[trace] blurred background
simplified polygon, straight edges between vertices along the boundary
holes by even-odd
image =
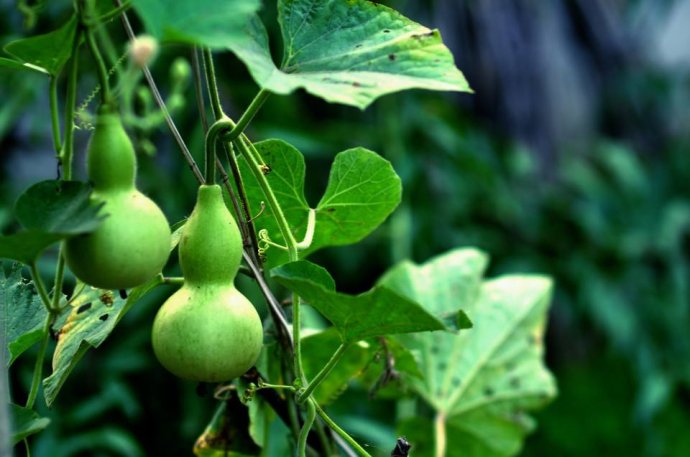
[[[365,291],[386,268],[407,257],[418,262],[456,246],[478,246],[492,256],[490,275],[533,271],[554,276],[557,285],[547,333],[547,364],[558,380],[560,396],[537,416],[539,429],[527,439],[522,456],[690,456],[690,452],[690,125],[690,0],[513,0],[392,0],[383,2],[422,24],[439,28],[475,93],[458,95],[415,91],[383,97],[365,112],[326,103],[301,93],[270,99],[249,129],[252,140],[281,136],[307,155],[307,198],[314,205],[322,191],[335,152],[361,145],[388,157],[403,180],[404,201],[387,223],[360,245],[321,251],[312,258],[330,269],[343,292]],[[157,365],[149,345],[149,327],[158,305],[170,291],[158,290],[128,314],[109,340],[80,363],[50,412],[54,424],[34,439],[34,455],[185,455],[213,413],[214,401],[187,383],[175,381]],[[55,162],[51,144],[47,77],[2,69],[0,81],[0,232],[9,233],[16,229],[11,210],[14,199],[35,180],[55,178]],[[171,221],[181,220],[192,208],[195,183],[141,81],[123,62],[118,68],[129,129],[140,145],[140,187],[160,203]],[[202,133],[189,71],[190,53],[185,47],[164,46],[152,69],[186,141],[200,160]],[[0,0],[0,43],[57,28],[69,15],[69,2]],[[339,422],[383,455],[391,450],[378,437],[394,433],[394,421],[385,402],[362,402],[356,385],[332,408]],[[225,109],[238,116],[257,91],[244,66],[227,52],[216,57]],[[85,103],[76,149],[83,153],[94,103],[86,104],[97,82],[85,53],[78,100]],[[13,394],[24,399],[34,363],[30,353],[12,367]],[[125,38],[118,21],[106,28],[114,43],[107,56],[112,65],[123,54]],[[45,275],[51,275],[54,252],[44,256]],[[77,177],[84,177],[82,156],[77,155]],[[272,3],[264,6],[267,19],[274,15]]]

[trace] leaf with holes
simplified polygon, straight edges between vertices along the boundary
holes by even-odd
[[[160,40],[178,42],[215,48],[224,48],[235,44],[245,38],[244,27],[252,16],[260,7],[260,0],[226,0],[222,2],[215,0],[176,0],[173,8],[167,0],[133,0],[133,6],[143,21],[147,32]]]
[[[332,165],[326,190],[315,209],[315,229],[311,245],[301,252],[303,256],[327,246],[339,246],[358,242],[379,226],[398,205],[401,199],[401,181],[389,162],[374,152],[361,148],[356,148],[337,153]],[[267,177],[297,241],[304,239],[310,207],[304,196],[305,166],[303,155],[294,147],[281,140],[267,140],[256,144],[257,150],[271,170]],[[251,209],[256,213],[265,199],[260,187],[249,171],[247,162],[241,159],[240,166]],[[254,221],[258,229],[266,229],[272,241],[284,245],[284,240],[270,208],[266,208]],[[266,255],[268,268],[288,262],[287,254],[277,248],[270,248]]]
[[[147,293],[162,282],[159,275],[146,283],[131,290],[127,298],[123,299],[117,292],[95,289],[88,286],[76,297],[71,302],[70,311],[59,320],[58,341],[53,357],[52,366],[52,374],[43,380],[44,391],[46,402],[49,406],[53,403],[62,386],[73,369],[90,347],[96,348],[102,344],[125,314],[135,303]]]
[[[475,249],[459,249],[435,258],[421,266],[406,263],[394,269],[383,278],[382,283],[436,312],[461,306],[474,321],[474,329],[455,335],[444,333],[431,335],[419,334],[399,336],[400,340],[417,355],[424,379],[407,378],[408,383],[436,412],[435,423],[421,417],[402,425],[401,433],[417,434],[423,441],[415,451],[421,456],[430,454],[423,449],[433,450],[435,432],[439,442],[446,442],[448,456],[510,456],[519,451],[523,438],[533,427],[533,422],[525,413],[543,405],[553,399],[556,393],[555,381],[543,363],[543,346],[542,341],[552,285],[550,279],[539,276],[506,276],[482,282],[482,275],[486,265],[486,257]]]
[[[286,264],[271,270],[272,277],[279,283],[296,293],[310,305],[316,309],[336,327],[343,342],[353,343],[365,338],[393,334],[439,330],[447,330],[446,326],[437,318],[425,310],[417,303],[395,292],[387,285],[377,285],[367,292],[357,295],[348,295],[335,291],[333,280],[325,269],[307,261],[299,261]]]
[[[31,283],[24,280],[21,275],[21,264],[13,264],[7,276],[0,263],[0,330],[2,334],[0,338],[6,346],[1,349],[6,352],[5,359],[9,367],[17,357],[41,339],[44,333],[43,327],[47,317],[47,312]]]
[[[452,54],[443,43],[438,30],[431,30],[380,4],[365,0],[278,0],[278,11],[283,43],[283,56],[280,68],[276,66],[271,56],[266,29],[258,18],[254,18],[247,27],[248,40],[229,47],[247,66],[256,82],[263,88],[278,94],[288,94],[300,88],[327,101],[364,108],[382,95],[412,88],[448,91],[471,91],[462,73],[456,68]]]

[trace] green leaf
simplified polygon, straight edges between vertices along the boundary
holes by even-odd
[[[0,67],[7,68],[13,70],[22,70],[35,72],[43,74],[48,74],[46,70],[42,68],[33,65],[20,62],[16,60],[0,57]]]
[[[125,314],[135,303],[147,293],[161,283],[161,279],[159,275],[143,285],[133,289],[125,300],[111,291],[91,288],[87,286],[80,294],[71,301],[71,309],[58,333],[58,342],[53,357],[52,365],[53,369],[52,374],[43,380],[44,392],[46,402],[49,406],[53,403],[66,379],[78,362],[85,354],[90,347],[96,348],[102,344]]]
[[[11,441],[13,446],[28,437],[45,429],[50,423],[50,419],[41,417],[33,410],[19,406],[15,404],[10,404],[10,413],[12,417],[12,436]]]
[[[394,268],[381,282],[409,298],[416,300],[432,312],[443,312],[462,307],[474,322],[474,329],[455,335],[445,333],[431,336],[423,334],[407,335],[398,338],[417,356],[424,379],[407,378],[409,384],[437,413],[437,424],[428,430],[446,427],[447,449],[450,455],[461,455],[474,456],[507,456],[516,454],[524,437],[533,427],[525,412],[542,406],[556,396],[555,380],[543,364],[543,335],[552,286],[550,279],[539,276],[507,276],[482,282],[482,275],[486,265],[486,256],[475,249],[458,249],[433,259],[422,266],[406,263]],[[425,453],[423,444],[419,455],[434,455]],[[419,435],[432,439],[433,433]],[[415,422],[410,429],[422,426]],[[433,450],[434,446],[427,443],[427,448]]]
[[[76,15],[72,15],[68,21],[61,27],[55,31],[10,42],[3,48],[7,53],[24,63],[24,66],[33,68],[37,71],[47,73],[53,76],[58,75],[65,64],[71,56],[77,23],[76,19]]]
[[[27,229],[67,235],[73,235],[91,232],[99,226],[103,217],[99,217],[98,212],[104,204],[95,204],[90,200],[91,188],[88,184],[76,181],[61,181],[49,180],[37,183],[25,191],[17,200],[15,207],[15,214],[20,223]]]
[[[18,261],[27,264],[32,264],[46,248],[64,237],[63,235],[47,233],[36,231],[28,231],[6,236],[0,236],[0,258],[4,258]]]
[[[47,316],[47,312],[36,293],[32,283],[25,281],[21,275],[21,265],[13,264],[7,277],[4,268],[0,267],[0,327],[2,334],[1,340],[8,346],[1,348],[6,352],[5,359],[9,368],[16,358],[40,340],[44,333],[43,329]]]
[[[40,182],[31,187],[18,198],[15,207],[17,218],[29,230],[0,238],[0,258],[7,258],[27,264],[33,263],[47,247],[60,240],[77,234],[90,232],[96,229],[103,219],[98,214],[102,204],[95,204],[89,200],[90,188],[87,184],[75,181],[56,181],[51,180]]]
[[[135,9],[144,22],[147,32],[160,40],[185,43],[206,46],[213,48],[224,48],[232,46],[245,39],[244,29],[249,20],[260,7],[260,0],[226,0],[222,2],[215,0],[177,0],[173,7],[166,0],[132,0]]]
[[[231,393],[230,398],[219,405],[212,419],[201,436],[197,440],[193,449],[194,455],[198,457],[227,457],[254,456],[259,455],[260,449],[254,442],[249,433],[249,412],[247,406],[240,402],[236,394]]]
[[[231,46],[231,50],[247,65],[256,82],[263,88],[279,94],[288,94],[300,88],[327,101],[365,108],[377,98],[386,94],[414,88],[449,91],[471,91],[462,73],[456,68],[452,54],[443,43],[438,30],[431,30],[380,4],[364,0],[279,0],[278,7],[283,45],[283,59],[279,69],[272,60],[266,29],[258,18],[254,18],[247,28],[248,40]]]
[[[328,376],[318,385],[313,394],[320,405],[325,406],[336,400],[345,390],[352,379],[362,374],[376,352],[376,348],[367,342],[362,341],[352,345],[348,348]],[[312,379],[328,361],[341,344],[341,339],[336,329],[332,327],[326,330],[302,338],[303,367],[308,380]]]
[[[324,269],[308,261],[296,261],[271,270],[272,277],[281,284],[296,293],[328,319],[337,329],[344,342],[354,342],[370,337],[393,334],[439,330],[445,330],[443,323],[423,309],[419,304],[400,295],[384,285],[378,285],[367,292],[354,296],[340,293],[328,288],[328,284],[318,281],[326,276],[331,277]]]
[[[301,252],[303,256],[322,248],[356,243],[365,237],[381,224],[399,204],[401,197],[401,183],[390,162],[373,152],[360,147],[338,153],[334,159],[325,193],[316,207],[315,230],[311,245]],[[304,238],[310,207],[304,196],[305,166],[303,155],[294,147],[281,140],[266,140],[256,144],[257,149],[271,169],[267,179],[277,198],[295,238],[300,241]],[[247,162],[241,159],[240,167],[252,212],[257,212],[265,198],[260,188],[250,173]],[[254,220],[258,230],[266,229],[272,241],[284,245],[284,240],[269,207]],[[277,248],[271,248],[266,252],[267,266],[272,267],[288,261],[287,253]]]

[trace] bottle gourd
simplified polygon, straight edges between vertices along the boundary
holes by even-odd
[[[236,223],[224,203],[220,185],[201,185],[198,191],[197,201],[192,213],[184,226],[179,246],[179,261],[184,277],[184,285],[162,305],[155,318],[152,331],[152,342],[155,355],[164,367],[181,378],[202,382],[214,382],[227,381],[243,374],[255,364],[263,345],[263,332],[261,320],[253,305],[234,287],[234,279],[238,271],[242,254],[242,239]]]
[[[155,203],[135,188],[136,158],[133,146],[122,125],[118,114],[106,106],[102,106],[97,114],[95,129],[87,149],[87,170],[89,181],[93,184],[92,200],[104,203],[101,213],[106,216],[100,225],[94,232],[70,238],[65,244],[66,263],[77,278],[94,287],[106,289],[124,289],[142,284],[160,272],[165,264],[169,255],[171,240],[170,228],[165,216]]]

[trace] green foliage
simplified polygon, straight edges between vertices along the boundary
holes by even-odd
[[[132,290],[126,299],[109,291],[84,286],[84,290],[70,300],[69,307],[59,323],[60,327],[57,331],[58,341],[53,357],[53,371],[43,382],[46,403],[50,406],[55,400],[60,390],[75,366],[90,348],[96,348],[100,346],[114,329],[116,325],[128,310],[143,296],[149,291],[160,284],[161,279],[157,277]]]
[[[337,153],[331,168],[327,187],[315,210],[315,223],[313,239],[310,245],[302,250],[304,256],[324,247],[356,243],[376,229],[399,204],[401,196],[400,180],[389,162],[375,153],[362,148],[355,148]],[[303,155],[295,148],[282,140],[267,140],[255,144],[265,163],[270,164],[270,171],[267,178],[276,195],[290,227],[297,238],[301,240],[306,233],[310,207],[304,196],[305,165]],[[272,241],[281,244],[285,243],[270,207],[254,219],[258,230],[265,230]],[[250,207],[254,210],[260,207],[264,197],[258,184],[250,176],[247,162],[242,160],[240,164]],[[287,253],[276,248],[266,250],[267,266],[276,266],[288,261]]]
[[[0,258],[7,258],[27,264],[32,264],[47,247],[60,240],[79,234],[91,232],[100,225],[102,217],[97,216],[101,206],[90,201],[89,197],[91,190],[88,185],[74,181],[43,181],[34,185],[18,198],[15,209],[17,219],[29,230],[0,238]]]
[[[258,9],[260,5],[260,0],[230,0],[219,3],[213,0],[192,0],[176,1],[175,7],[171,8],[169,2],[162,0],[133,0],[134,7],[144,22],[147,32],[161,40],[220,48],[231,46],[244,39],[243,29],[246,23]]]
[[[380,96],[390,93],[413,88],[450,91],[471,91],[464,77],[455,66],[452,55],[442,42],[439,30],[431,30],[412,21],[393,10],[382,5],[365,0],[278,0],[279,23],[282,31],[283,58],[279,69],[272,60],[266,29],[258,18],[252,19],[247,30],[249,39],[230,46],[231,50],[247,65],[256,82],[263,88],[278,94],[288,94],[300,88],[327,101],[354,106],[364,109]]]
[[[16,61],[10,61],[6,59],[2,59],[5,65],[16,68],[16,62],[25,68],[48,74],[54,77],[58,75],[72,54],[73,45],[77,24],[76,16],[72,15],[68,21],[58,29],[48,33],[10,42],[4,46],[4,51],[14,57]]]
[[[44,333],[44,328],[47,312],[36,293],[32,284],[25,281],[21,275],[21,268],[20,264],[14,264],[7,275],[4,268],[0,267],[0,328],[3,333],[1,340],[8,346],[2,348],[6,353],[5,358],[8,368],[24,352],[40,340]]]
[[[343,342],[352,343],[362,339],[383,335],[438,330],[447,330],[442,322],[426,311],[417,303],[400,295],[384,285],[378,285],[364,293],[354,296],[335,292],[333,279],[327,282],[323,278],[330,278],[326,270],[308,261],[299,261],[286,264],[273,270],[272,275],[275,280],[297,294],[329,320],[337,328]]]
[[[50,423],[50,419],[44,417],[40,417],[35,411],[14,404],[10,404],[10,412],[13,426],[12,439],[12,444],[15,444],[34,434],[39,432],[46,428]]]
[[[406,263],[395,268],[384,277],[382,282],[410,298],[418,301],[431,311],[442,311],[461,305],[472,318],[475,325],[472,330],[459,334],[415,334],[399,338],[417,355],[423,378],[410,378],[409,384],[435,411],[434,425],[417,417],[401,425],[402,433],[412,432],[418,440],[420,455],[432,455],[429,444],[435,436],[435,447],[448,450],[448,455],[501,456],[515,455],[519,451],[524,435],[533,429],[533,422],[524,412],[541,406],[554,398],[556,391],[554,380],[543,364],[543,336],[552,283],[544,277],[506,276],[482,282],[481,278],[486,265],[486,258],[479,250],[456,250],[433,259],[421,266]]]

